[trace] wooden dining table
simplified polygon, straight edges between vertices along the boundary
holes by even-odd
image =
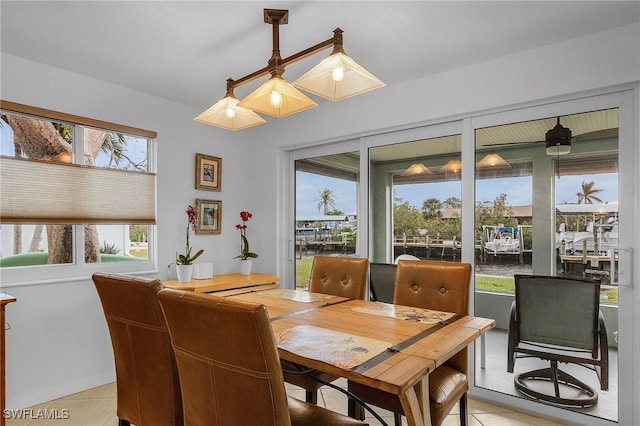
[[[263,291],[227,296],[234,299],[263,304],[267,307],[281,358],[394,394],[399,396],[409,425],[424,426],[431,425],[429,405],[429,373],[495,325],[495,320],[482,318],[360,300],[355,300],[299,290],[272,289]]]

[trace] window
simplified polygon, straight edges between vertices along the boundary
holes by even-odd
[[[144,262],[148,269],[149,253],[149,239],[155,219],[155,176],[149,168],[155,133],[10,103],[3,101],[0,116],[0,149],[2,165],[2,206],[0,212],[0,268],[33,267],[44,265],[77,265],[103,263]]]
[[[389,263],[401,255],[409,255],[426,260],[440,260],[461,261],[461,162],[460,158],[461,138],[459,134],[449,135],[373,147],[369,149],[371,186],[371,217],[372,229],[381,231],[372,233],[371,261]]]

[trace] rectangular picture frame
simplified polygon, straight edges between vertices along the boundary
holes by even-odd
[[[216,157],[203,154],[197,153],[195,159],[196,163],[195,188],[197,189],[213,191],[221,191],[221,170],[222,160],[220,157]]]
[[[197,219],[195,234],[221,234],[222,214],[222,201],[214,200],[196,199]]]

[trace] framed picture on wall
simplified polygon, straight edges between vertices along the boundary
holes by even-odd
[[[221,191],[221,158],[197,153],[196,156],[196,179],[195,188],[198,189],[214,191]]]
[[[222,202],[217,200],[212,200],[196,199],[197,219],[196,229],[195,234],[221,234],[221,226],[222,212],[221,208]]]

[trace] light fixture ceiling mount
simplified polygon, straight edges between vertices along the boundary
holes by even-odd
[[[288,23],[288,10],[264,9],[264,22],[272,26],[273,50],[267,66],[237,80],[228,79],[226,96],[194,119],[197,121],[231,130],[238,130],[266,122],[255,111],[278,117],[285,117],[314,107],[318,104],[296,88],[299,88],[329,100],[336,101],[367,92],[386,85],[354,61],[344,53],[342,29],[336,28],[333,37],[283,59],[280,54],[279,41],[279,26]],[[332,54],[291,84],[282,77],[286,66],[312,55],[333,46]],[[272,77],[240,101],[233,94],[233,89],[268,74]]]

